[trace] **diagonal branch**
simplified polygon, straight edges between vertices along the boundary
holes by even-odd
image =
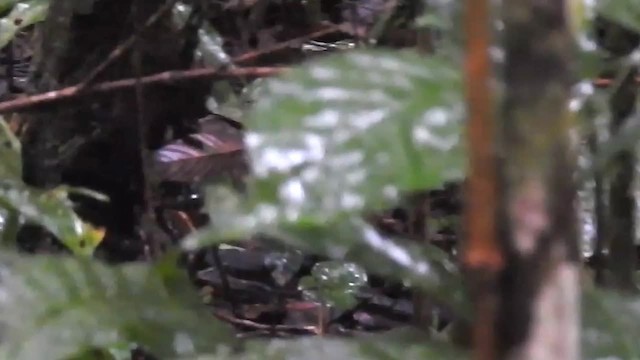
[[[84,89],[77,85],[72,86],[61,89],[7,101],[0,103],[0,114],[4,113],[24,110],[42,105],[49,104],[76,97],[85,96],[91,94],[111,92],[134,87],[136,83],[136,78],[129,78],[118,80],[100,83]],[[275,67],[248,67],[234,69],[220,70],[213,68],[201,68],[178,71],[167,71],[139,78],[140,85],[166,84],[193,80],[198,79],[206,79],[217,78],[215,79],[242,77],[267,77],[281,74],[287,68]]]
[[[154,14],[150,16],[143,26],[141,27],[125,41],[112,50],[105,60],[90,72],[88,76],[78,85],[77,85],[80,91],[91,84],[99,74],[133,46],[144,30],[150,27],[160,20],[165,13],[170,10],[177,1],[178,0],[168,0],[165,4],[158,9]]]

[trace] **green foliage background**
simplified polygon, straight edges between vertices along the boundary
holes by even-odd
[[[209,188],[208,202],[213,225],[185,239],[182,247],[190,250],[258,232],[277,236],[295,247],[329,255],[333,258],[357,262],[370,271],[402,279],[433,294],[464,314],[468,314],[460,273],[445,254],[434,248],[412,245],[403,240],[384,237],[359,218],[363,211],[378,209],[396,200],[405,191],[433,187],[464,175],[464,149],[461,145],[464,113],[460,68],[445,54],[428,58],[409,51],[358,49],[304,63],[282,77],[250,84],[253,106],[239,98],[218,99],[214,107],[245,116],[247,146],[254,174],[249,184],[249,196],[240,198],[226,188]],[[4,209],[3,250],[0,256],[0,357],[7,359],[73,359],[92,358],[88,350],[101,348],[107,358],[126,358],[123,351],[133,344],[143,345],[162,358],[189,359],[218,359],[230,357],[236,342],[230,329],[207,313],[170,257],[159,264],[108,266],[89,258],[100,239],[99,230],[79,220],[66,194],[73,190],[63,187],[48,191],[30,188],[21,181],[20,146],[2,120],[0,156],[0,208]],[[457,359],[464,355],[449,342],[429,341],[412,333],[394,332],[362,339],[320,339],[258,341],[245,343],[246,349],[233,357],[251,359],[327,358],[374,359],[428,358]],[[593,359],[608,357],[640,358],[640,310],[637,297],[627,297],[589,290],[584,297],[584,358]],[[62,257],[17,255],[12,248],[18,224],[27,221],[39,223],[61,240],[75,256]],[[9,42],[20,29],[46,17],[47,0],[18,1],[0,0],[0,13],[9,12],[0,21],[0,48]],[[609,18],[640,31],[640,2],[635,0],[603,1],[599,10]],[[215,30],[206,28],[200,41],[205,63],[218,64],[226,62]],[[432,24],[434,19],[425,17],[420,24]],[[25,20],[19,25],[13,20],[18,17]],[[176,10],[177,21],[185,16]]]

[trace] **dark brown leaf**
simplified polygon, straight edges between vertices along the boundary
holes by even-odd
[[[182,139],[166,145],[156,151],[154,160],[155,172],[161,181],[174,181],[194,183],[207,182],[213,182],[229,178],[238,182],[248,171],[248,166],[245,157],[241,131],[230,123],[217,116],[210,116],[200,121],[201,128],[199,132],[191,134]]]

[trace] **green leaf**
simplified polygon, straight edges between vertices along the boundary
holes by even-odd
[[[4,244],[9,244],[14,245],[17,238],[18,230],[19,232],[20,221],[18,213],[15,211],[7,211],[6,214],[2,214],[2,228],[1,226],[2,242]]]
[[[611,20],[629,29],[640,32],[640,0],[602,0],[597,2],[597,9],[598,13]]]
[[[20,180],[22,176],[22,171],[21,148],[20,142],[13,133],[2,116],[0,116],[0,178],[5,179]]]
[[[229,194],[212,192],[209,197],[212,211],[216,212],[215,221],[225,226],[218,231],[238,235],[272,224],[298,223],[335,224],[397,200],[402,192],[436,186],[451,178],[461,176],[464,160],[459,142],[461,108],[459,72],[437,58],[425,59],[417,54],[404,52],[397,55],[378,51],[370,51],[331,56],[306,65],[284,77],[266,82],[248,123],[247,146],[254,172],[247,201],[243,201]]]
[[[462,177],[465,159],[460,145],[462,106],[460,87],[460,71],[441,59],[434,57],[428,58],[411,52],[355,51],[349,53],[330,56],[309,63],[280,78],[267,81],[248,122],[247,147],[255,175],[252,190],[253,201],[278,205],[277,217],[295,218],[307,216],[325,220],[340,212],[355,213],[381,206],[389,201],[396,201],[401,192],[440,186],[446,180]]]
[[[0,48],[4,47],[6,44],[10,42],[18,31],[28,26],[32,25],[45,19],[49,6],[49,0],[33,0],[29,1],[24,1],[16,3],[10,13],[6,16],[0,19]],[[0,3],[0,10],[3,4]]]
[[[60,187],[46,191],[27,186],[22,181],[22,163],[20,151],[20,142],[11,131],[4,120],[0,115],[0,208],[7,210],[7,217],[6,222],[9,226],[3,230],[3,240],[8,241],[14,239],[18,222],[18,217],[22,216],[27,220],[41,225],[62,241],[75,255],[91,256],[103,237],[103,231],[82,222],[73,209],[73,205],[68,198],[68,193],[76,193],[106,201],[104,196],[93,191],[77,188]]]
[[[357,302],[356,296],[361,289],[367,285],[367,274],[361,267],[354,263],[339,261],[326,261],[317,263],[311,270],[311,275],[301,279],[299,287],[304,293],[305,296],[311,300],[317,301],[329,306],[333,306],[343,310],[355,306]]]
[[[442,30],[446,28],[447,21],[441,17],[436,14],[432,13],[428,13],[422,15],[415,20],[415,26],[419,28],[430,28],[436,30]]]
[[[359,219],[363,213],[396,201],[403,192],[437,186],[444,181],[462,175],[464,160],[459,142],[462,111],[461,107],[459,71],[440,59],[428,58],[409,52],[366,51],[329,56],[302,66],[279,79],[267,80],[248,122],[247,147],[255,175],[249,182],[249,192],[244,199],[223,188],[211,188],[207,194],[208,208],[213,224],[210,228],[185,239],[183,247],[191,249],[234,238],[243,238],[255,233],[267,234],[298,248],[339,258],[349,255],[368,269],[406,279],[459,305],[460,289],[459,273],[442,257],[435,261],[430,256],[439,252],[431,248],[426,250],[386,238]]]
[[[606,358],[635,359],[640,358],[640,344],[637,339],[640,334],[640,298],[624,296],[611,291],[590,290],[585,292],[582,305],[583,317],[583,328],[582,333],[583,353],[584,359],[602,359]]]
[[[71,202],[68,198],[69,189],[61,187],[45,191],[29,187],[20,182],[6,181],[0,181],[0,207],[18,213],[28,221],[41,225],[55,236],[76,255],[87,256],[92,255],[95,249],[102,239],[104,234],[102,230],[85,223],[80,219],[74,211]]]
[[[4,12],[12,8],[15,4],[19,2],[21,0],[0,0],[0,13]]]
[[[21,257],[3,254],[0,260],[6,267],[1,273],[0,321],[3,326],[3,346],[8,358],[17,360],[45,359],[56,360],[65,358],[91,348],[108,348],[134,342],[148,348],[160,358],[179,355],[190,355],[204,351],[215,351],[221,342],[228,342],[232,340],[225,327],[203,309],[196,295],[183,287],[173,288],[174,283],[189,284],[188,279],[173,266],[173,273],[169,274],[167,270],[136,264],[111,267],[84,259],[61,257]]]
[[[292,340],[271,340],[267,342],[254,341],[249,343],[245,352],[240,354],[219,354],[207,356],[191,357],[192,360],[208,360],[232,358],[242,360],[273,360],[296,359],[316,360],[333,359],[366,359],[371,360],[378,359],[382,360],[401,359],[424,359],[453,360],[469,358],[469,354],[447,343],[425,340],[424,334],[408,333],[400,330],[395,337],[393,331],[380,335],[367,335],[354,339],[348,339],[309,337]]]

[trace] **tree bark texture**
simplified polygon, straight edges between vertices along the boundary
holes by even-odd
[[[635,170],[635,155],[633,149],[627,149],[615,154],[612,160],[613,174],[611,180],[609,194],[609,212],[607,229],[610,237],[609,252],[610,260],[608,264],[612,274],[611,285],[619,290],[632,291],[635,287],[633,276],[636,268],[635,231],[635,202],[633,189]],[[611,136],[616,136],[628,118],[635,112],[638,89],[635,80],[638,74],[637,68],[633,68],[627,74],[610,99],[611,118]]]
[[[499,211],[500,237],[504,250],[506,265],[500,280],[501,297],[498,320],[500,357],[510,359],[579,360],[579,259],[576,205],[577,199],[575,179],[576,159],[570,140],[570,132],[574,124],[568,105],[573,76],[573,45],[567,22],[566,5],[563,0],[512,0],[503,2],[505,52],[504,79],[506,85],[502,107],[502,122],[500,130],[500,170],[502,197]]]

